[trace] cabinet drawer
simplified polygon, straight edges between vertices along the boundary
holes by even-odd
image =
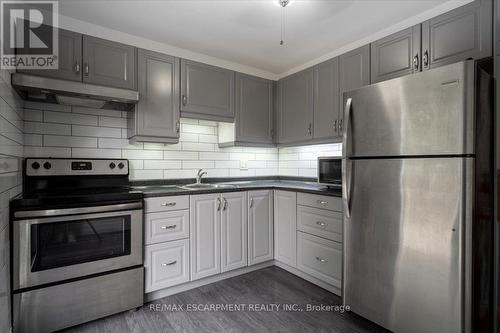
[[[342,245],[339,243],[314,236],[299,231],[297,234],[297,267],[302,271],[327,283],[340,288],[342,279]]]
[[[342,199],[339,197],[335,197],[329,196],[319,195],[304,193],[297,193],[297,204],[307,206],[325,209],[341,212],[342,210]]]
[[[145,214],[145,245],[152,244],[168,241],[181,239],[189,237],[189,210],[176,210],[178,211],[161,212],[149,213]]]
[[[342,242],[342,234],[343,226],[342,213],[310,207],[298,205],[297,208],[297,226],[298,230],[322,237],[330,239],[338,242]]]
[[[189,239],[174,241],[145,246],[145,291],[146,293],[173,286],[189,281],[189,265],[188,261],[189,255]]]
[[[189,209],[189,196],[168,196],[164,197],[145,198],[145,212],[156,212],[178,210],[185,209]]]

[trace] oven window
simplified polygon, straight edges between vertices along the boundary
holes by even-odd
[[[130,226],[130,216],[113,217],[75,220],[64,222],[44,223],[31,226],[31,268],[32,272],[110,258],[126,255],[130,254],[131,237]]]

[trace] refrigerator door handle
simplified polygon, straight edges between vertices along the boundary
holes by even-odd
[[[343,150],[342,169],[342,190],[343,206],[346,218],[350,218],[350,199],[351,185],[352,181],[351,178],[352,174],[351,165],[350,161],[348,161],[348,157],[350,154],[350,132],[350,120],[351,112],[352,98],[348,98],[346,102],[345,108],[344,121],[343,142],[342,146]]]

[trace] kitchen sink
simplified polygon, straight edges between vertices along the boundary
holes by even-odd
[[[180,188],[192,190],[214,189],[226,189],[237,188],[237,186],[236,185],[228,184],[219,184],[199,183],[194,183],[192,184],[184,185],[178,187]]]

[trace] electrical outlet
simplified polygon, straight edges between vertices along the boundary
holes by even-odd
[[[248,170],[247,163],[247,161],[245,160],[241,160],[240,163],[240,170]]]

